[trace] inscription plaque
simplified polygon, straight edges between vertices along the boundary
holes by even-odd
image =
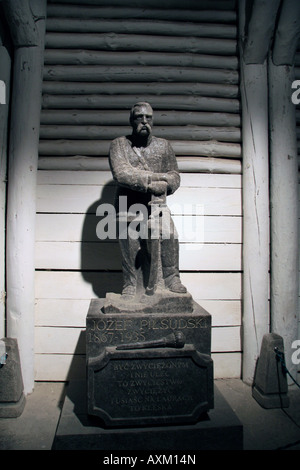
[[[90,388],[90,394],[93,399],[89,401],[89,413],[98,416],[109,426],[160,424],[185,422],[189,423],[196,422],[203,413],[213,406],[212,400],[213,394],[211,388],[212,384],[213,366],[210,356],[198,353],[192,345],[186,345],[182,350],[132,351],[118,351],[114,348],[106,348],[102,355],[90,360],[88,369]]]

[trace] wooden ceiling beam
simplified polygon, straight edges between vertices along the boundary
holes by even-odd
[[[30,0],[2,0],[1,2],[6,19],[9,26],[10,32],[14,46],[16,47],[37,46],[39,42],[38,32],[33,14],[31,9]]]
[[[261,64],[266,60],[274,32],[278,10],[280,4],[280,0],[254,0],[253,3],[250,17],[248,23],[245,28],[244,58],[245,64]]]
[[[295,61],[295,57],[300,34],[300,4],[299,0],[284,0],[282,6],[279,20],[275,36],[272,58],[274,65],[293,65]]]

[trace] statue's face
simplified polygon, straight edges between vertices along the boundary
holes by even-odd
[[[146,105],[142,105],[135,108],[131,120],[132,129],[134,134],[141,137],[145,137],[149,136],[152,132],[153,120],[153,112],[151,107]]]

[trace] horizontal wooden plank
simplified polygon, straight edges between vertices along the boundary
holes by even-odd
[[[217,83],[185,82],[149,82],[95,82],[55,81],[44,81],[42,89],[44,95],[49,95],[47,98],[47,105],[51,100],[51,95],[74,95],[78,94],[83,95],[122,95],[146,94],[163,95],[180,95],[207,96],[223,98],[238,98],[239,93],[239,89],[238,85]],[[126,125],[128,123],[126,118]],[[104,123],[107,125],[107,121]]]
[[[153,4],[151,8],[130,8],[123,5],[121,8],[115,7],[106,7],[86,5],[61,5],[48,3],[47,8],[47,18],[58,18],[62,17],[73,18],[112,18],[119,19],[130,18],[166,20],[185,21],[197,21],[219,23],[236,23],[236,13],[234,10],[230,11],[192,10],[174,8],[174,6],[170,9],[153,8]]]
[[[199,23],[167,21],[165,20],[154,21],[149,19],[113,19],[107,18],[104,22],[102,18],[53,18],[49,17],[46,24],[47,31],[58,32],[81,33],[105,33],[138,34],[170,36],[194,36],[194,37],[234,39],[237,34],[237,29],[235,25],[211,23]]]
[[[86,317],[90,303],[90,299],[36,299],[35,306],[35,325],[40,327],[44,326],[53,327],[76,327],[85,328],[86,324]],[[237,326],[241,325],[241,301],[215,300],[203,300],[199,301],[200,305],[210,313],[212,318],[212,326]]]
[[[65,185],[81,184],[88,185],[95,185],[100,186],[110,184],[115,184],[112,179],[112,174],[109,168],[109,163],[107,158],[107,165],[108,163],[107,171],[73,171],[51,170],[44,171],[42,170],[38,171],[37,178],[37,184],[40,185],[49,184],[58,185],[62,184]]]
[[[226,142],[241,142],[241,133],[240,128],[234,127],[219,127],[197,126],[156,126],[155,131],[155,135],[162,138],[174,140],[191,140],[195,141],[206,140],[216,140]],[[53,125],[40,125],[40,139],[84,139],[89,140],[114,139],[122,135],[127,135],[132,133],[131,127],[115,126],[81,126]]]
[[[212,318],[212,326],[240,326],[242,323],[242,302],[237,300],[199,300],[199,304],[206,310],[209,312]]]
[[[236,378],[241,379],[242,359],[242,353],[234,352],[236,353],[213,353],[211,356],[214,362],[214,379],[231,378]]]
[[[35,353],[40,354],[85,354],[86,347],[85,334],[85,330],[80,328],[40,327],[35,327],[35,346],[34,344]]]
[[[36,242],[35,251],[36,249],[35,265],[37,269],[84,270],[109,270],[114,271],[122,269],[121,255],[118,242],[107,242],[99,241],[97,242]],[[241,271],[241,253],[242,247],[238,244],[218,244],[196,243],[180,243],[179,250],[179,269],[186,271]]]
[[[47,32],[45,40],[45,48],[71,48],[117,51],[152,51],[181,52],[224,55],[235,55],[237,51],[237,41],[234,39],[224,39],[185,37],[150,35],[103,33],[96,33],[91,34]]]
[[[242,188],[242,176],[233,174],[194,174],[183,173],[181,176],[181,187],[188,187],[215,188],[234,188],[238,189]]]
[[[222,244],[214,243],[216,244],[200,243],[180,243],[179,250],[179,268],[183,271],[228,271],[233,272],[242,270],[242,245],[238,244]]]
[[[242,243],[242,221],[241,217],[220,216],[196,216],[182,216],[178,215],[173,217],[180,242],[186,242],[191,241],[201,243]],[[99,241],[96,232],[97,224],[100,218],[92,214],[51,214],[37,214],[36,221],[36,242],[95,242]]]
[[[53,185],[37,185],[37,212],[60,213],[95,213],[97,208],[100,204],[107,203],[113,204],[115,196],[115,187],[110,185],[105,186],[69,185],[55,185],[55,193],[53,190]],[[174,194],[168,197],[168,205],[171,211],[175,215],[191,215],[195,214],[204,215],[222,215],[241,216],[241,190],[234,188],[216,188],[180,187]]]
[[[103,110],[99,109],[95,110],[79,110],[53,109],[45,110],[41,110],[41,124],[90,125],[128,125],[129,110]],[[232,126],[239,127],[241,123],[240,114],[212,112],[206,112],[171,110],[155,110],[154,118],[155,120],[155,125],[196,125],[219,126]]]
[[[241,328],[238,326],[227,326],[225,327],[212,327],[211,332],[211,349],[212,353],[223,352],[241,352]]]
[[[63,242],[36,242],[35,247],[35,265],[36,269],[76,270],[86,270],[119,271],[122,269],[120,249],[117,242],[113,243],[107,243],[101,242],[97,243]]]
[[[101,82],[126,82],[130,81],[139,82],[139,81],[146,82],[152,81],[165,82],[196,82],[226,84],[237,84],[239,79],[239,75],[237,71],[231,70],[190,67],[152,66],[136,65],[138,66],[100,65],[45,65],[43,69],[43,76],[44,80],[56,81],[79,82],[83,81],[92,82],[100,81]]]
[[[86,355],[52,354],[35,354],[34,359],[34,377],[35,381],[58,381],[62,382],[72,380],[85,380],[86,364]]]
[[[84,354],[86,349],[85,334],[85,330],[80,328],[42,327],[35,327],[35,353],[40,354]],[[240,326],[236,326],[232,327],[212,327],[211,348],[212,352],[239,352],[241,347],[240,340]]]
[[[55,381],[80,380],[85,380],[86,362],[86,355],[52,354],[35,354],[34,367],[34,377],[36,381]],[[241,374],[241,353],[236,352],[232,353],[213,353],[212,358],[214,362],[214,378],[240,378]]]
[[[211,10],[209,9],[217,10],[234,11],[235,7],[235,0],[201,0],[201,2],[198,0],[187,0],[183,3],[182,1],[178,0],[164,0],[164,9],[170,9],[175,8],[183,10],[189,9],[190,10]],[[113,6],[124,7],[124,0],[88,0],[89,5],[104,6]],[[143,0],[143,8],[161,8],[162,6],[161,0]],[[49,0],[49,3],[76,4],[82,5],[82,0]],[[140,7],[140,0],[127,0],[126,3],[127,7],[134,7],[132,8]]]
[[[177,156],[177,159],[179,170],[182,174],[185,173],[200,175],[202,173],[216,175],[216,174],[231,175],[242,175],[242,165],[241,160],[236,159],[202,156]],[[77,156],[58,157],[47,155],[49,156],[40,156],[38,160],[38,170],[65,171],[105,171],[109,170],[108,158],[104,156],[100,157]]]
[[[162,52],[140,51],[135,51],[131,52],[125,51],[120,52],[116,51],[104,51],[77,49],[46,49],[44,57],[45,64],[50,65],[77,65],[84,64],[88,65],[92,64],[99,65],[136,65],[155,66],[159,65],[185,67],[203,67],[232,70],[238,70],[238,60],[237,56],[226,56],[202,54],[185,53],[183,54],[171,52],[167,54]]]
[[[35,299],[35,326],[62,327],[77,327],[86,328],[86,318],[90,303],[90,299],[64,299],[49,298],[45,299]]]
[[[114,100],[108,95],[100,95],[96,94],[88,95],[47,95],[43,94],[42,103],[43,109],[83,109],[94,110],[92,109],[124,110],[128,113],[135,102],[144,101],[150,102],[154,110],[173,110],[199,112],[207,112],[236,113],[240,112],[240,103],[238,99],[200,96],[178,95],[180,94],[170,95],[162,95],[158,96],[153,94],[114,95]]]
[[[38,171],[37,180],[37,184],[41,185],[46,184],[61,185],[105,185],[109,183],[113,184],[111,171],[72,171],[52,170],[44,171]],[[241,175],[221,174],[201,174],[185,173],[181,175],[181,187],[223,188],[242,188],[242,179]]]
[[[41,140],[39,143],[39,156],[47,156],[45,155],[53,156],[92,156],[99,157],[103,156],[108,157],[111,141],[109,140],[96,141],[94,140]],[[177,156],[183,155],[216,157],[241,158],[241,145],[238,143],[231,143],[212,141],[192,141],[174,140],[170,142]]]
[[[178,168],[181,173],[193,173],[198,174],[202,173],[232,175],[242,175],[242,164],[241,160],[236,159],[236,160],[228,158],[210,157],[207,156],[203,157],[196,156],[192,157],[191,156],[187,157],[177,156]]]
[[[105,297],[107,292],[121,292],[122,286],[122,273],[118,272],[97,272],[41,271],[37,271],[35,276],[36,296],[37,299],[45,298],[60,299],[89,299],[100,297]],[[241,300],[241,273],[194,273],[182,272],[181,277],[182,281],[192,296],[200,302],[203,300]]]

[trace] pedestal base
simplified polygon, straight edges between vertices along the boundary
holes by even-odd
[[[195,424],[190,425],[139,427],[132,427],[113,429],[109,429],[99,426],[97,418],[88,416],[86,405],[86,381],[79,381],[68,384],[67,392],[53,445],[53,450],[118,450],[135,451],[139,450],[150,451],[176,451],[187,450],[191,451],[206,450],[243,450],[243,429],[242,425],[218,389],[215,386],[215,408],[205,415],[202,420]]]
[[[285,408],[289,407],[289,398],[287,394],[287,393],[280,394],[278,393],[273,393],[266,394],[258,388],[254,386],[252,390],[252,395],[255,400],[264,408],[268,409],[279,408]]]
[[[16,418],[20,416],[23,412],[25,406],[26,400],[26,399],[23,393],[22,394],[20,398],[17,402],[12,402],[0,403],[0,418]]]
[[[24,409],[26,400],[23,391],[23,383],[19,353],[17,341],[15,338],[4,338],[5,348],[6,348],[7,358],[6,362],[0,370],[0,418],[15,418],[20,416]]]

